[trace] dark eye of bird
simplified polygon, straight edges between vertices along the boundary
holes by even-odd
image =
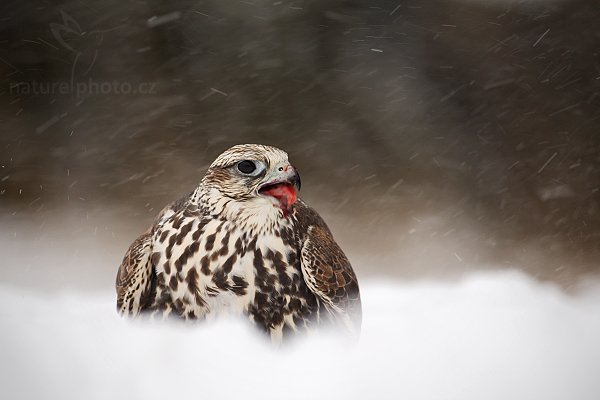
[[[237,165],[238,170],[243,173],[245,174],[249,174],[253,173],[256,169],[257,168],[254,162],[249,160],[240,161]]]

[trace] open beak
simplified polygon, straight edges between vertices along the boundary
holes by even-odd
[[[282,209],[288,209],[297,199],[297,193],[301,187],[301,182],[300,177],[296,169],[288,163],[274,167],[271,171],[265,178],[264,183],[258,189],[259,194],[273,197],[278,201]]]

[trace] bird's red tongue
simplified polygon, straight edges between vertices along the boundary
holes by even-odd
[[[261,193],[267,195],[274,197],[278,200],[282,209],[287,209],[297,200],[297,196],[295,188],[292,184],[286,183],[277,183],[279,184],[270,185],[261,190]]]

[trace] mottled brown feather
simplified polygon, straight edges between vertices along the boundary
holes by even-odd
[[[162,220],[164,215],[168,212],[176,212],[182,209],[186,206],[189,194],[182,198],[167,205],[159,214],[150,228],[133,242],[126,253],[117,273],[116,281],[117,303],[117,310],[122,314],[131,314],[135,315],[150,305],[154,296],[154,292],[156,284],[156,277],[154,271],[154,258],[152,255],[152,246],[153,234],[158,223]],[[139,299],[136,303],[135,299]]]
[[[153,274],[151,263],[151,245],[152,235],[149,230],[134,241],[128,250],[119,268],[116,279],[117,303],[117,308],[121,314],[137,314],[140,309],[144,308],[149,297],[149,291]],[[139,298],[136,305],[134,299]]]
[[[325,305],[328,310],[335,316],[339,317],[345,323],[350,322],[352,330],[359,334],[362,317],[360,294],[357,278],[347,257],[335,241],[331,232],[324,221],[315,211],[300,200],[296,205],[294,214],[298,222],[300,240],[302,244],[302,269],[305,280],[310,289]]]

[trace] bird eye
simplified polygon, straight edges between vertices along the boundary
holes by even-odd
[[[250,160],[242,160],[244,161],[240,161],[237,165],[237,169],[242,173],[248,175],[254,175],[254,174],[257,170],[257,166],[255,162]]]

